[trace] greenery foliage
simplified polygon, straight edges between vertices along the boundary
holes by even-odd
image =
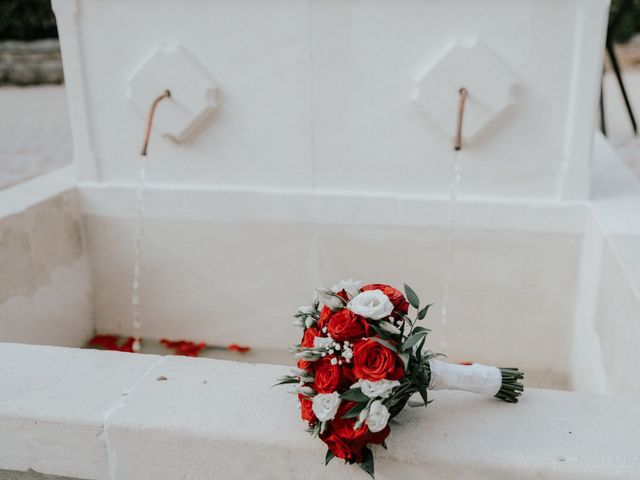
[[[55,19],[53,12],[51,8],[50,0],[0,0],[0,40],[33,40],[51,38],[57,38],[57,31]]]
[[[625,3],[631,4],[625,8],[626,12],[621,19],[612,34],[614,42],[619,43],[624,43],[631,39],[636,33],[640,32],[640,0],[612,0],[609,21],[611,22],[617,15]]]

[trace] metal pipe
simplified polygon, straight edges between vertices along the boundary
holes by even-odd
[[[462,131],[465,102],[468,95],[468,92],[466,88],[462,87],[459,91],[459,98],[457,114],[457,121],[455,138],[454,145],[454,150],[459,151],[462,147]]]
[[[143,146],[141,152],[141,156],[146,156],[154,117],[156,109],[160,101],[166,98],[170,98],[172,93],[168,90],[165,90],[162,94],[155,98],[152,103],[147,117],[144,139]]]

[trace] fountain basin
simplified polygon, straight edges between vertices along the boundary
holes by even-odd
[[[298,306],[310,303],[313,288],[347,278],[411,286],[435,306],[424,323],[433,330],[427,346],[447,353],[451,361],[473,361],[525,369],[527,386],[571,390],[576,392],[532,391],[516,408],[486,398],[468,406],[469,397],[443,393],[436,409],[407,414],[405,426],[397,429],[398,447],[379,457],[380,478],[429,471],[443,478],[465,471],[489,478],[541,478],[638,477],[637,438],[639,383],[635,340],[640,332],[640,186],[600,135],[593,136],[607,6],[604,0],[459,0],[455,2],[387,1],[175,2],[58,0],[54,2],[60,30],[74,136],[75,170],[66,169],[0,192],[0,342],[4,388],[0,393],[0,472],[35,472],[78,478],[209,478],[212,471],[233,479],[258,473],[268,476],[322,476],[322,449],[294,420],[293,397],[267,388],[285,367],[90,351],[79,348],[95,333],[130,335],[137,158],[144,122],[126,98],[127,79],[160,43],[184,45],[220,88],[219,107],[191,138],[179,143],[155,135],[151,141],[145,205],[141,300],[142,337],[185,339],[217,345],[236,343],[252,346],[255,355],[244,360],[281,364],[288,343],[297,342],[299,333],[289,325]],[[482,41],[517,83],[514,101],[463,144],[452,249],[447,323],[439,317],[447,266],[452,146],[449,137],[411,102],[421,72],[452,45],[465,45],[469,38]],[[462,66],[455,78],[455,92],[468,73]],[[498,413],[514,419],[508,426],[494,420]],[[432,433],[439,441],[420,442]]]
[[[460,199],[455,236],[448,324],[441,325],[439,306],[445,276],[446,216],[443,199],[422,197],[360,196],[301,192],[245,191],[226,189],[179,189],[153,184],[147,193],[142,292],[143,338],[183,338],[215,345],[238,343],[255,348],[251,361],[283,363],[287,345],[298,341],[299,331],[289,325],[298,305],[309,303],[314,285],[331,285],[336,279],[352,277],[401,285],[405,281],[422,293],[423,301],[436,303],[424,324],[433,329],[427,346],[435,350],[445,349],[451,361],[474,361],[499,365],[516,364],[527,371],[533,386],[637,396],[640,387],[624,378],[636,374],[633,362],[627,362],[635,347],[626,334],[638,326],[637,224],[631,221],[640,201],[638,182],[598,136],[594,172],[594,200],[559,204],[544,202],[506,202]],[[81,347],[95,332],[131,335],[132,242],[135,202],[132,189],[116,186],[75,186],[71,172],[61,171],[1,192],[12,213],[2,216],[3,260],[7,274],[0,311],[0,330],[2,341]]]

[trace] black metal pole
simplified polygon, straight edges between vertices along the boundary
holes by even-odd
[[[637,125],[631,104],[623,81],[621,72],[613,46],[612,40],[607,39],[606,46],[607,51],[623,97],[630,120],[633,128],[634,134],[638,134]]]

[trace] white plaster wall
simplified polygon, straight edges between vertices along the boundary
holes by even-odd
[[[64,190],[65,181],[63,173],[58,172],[33,181],[0,192],[0,200],[9,213],[0,212],[0,341],[72,346],[80,346],[89,338],[93,331],[90,279],[88,262],[83,245],[79,212],[75,188]]]
[[[463,193],[470,195],[548,199],[586,197],[589,183],[588,166],[601,66],[601,52],[608,2],[604,0],[457,0],[453,2],[410,0],[398,1],[255,1],[55,0],[54,5],[58,20],[69,92],[79,175],[82,181],[132,183],[136,177],[144,121],[125,98],[126,79],[158,44],[181,44],[194,54],[220,87],[220,110],[195,138],[180,145],[158,138],[152,139],[150,180],[172,184],[384,193],[444,194],[451,181],[452,141],[411,102],[415,77],[457,38],[479,37],[504,63],[519,82],[516,107],[501,116],[462,151]],[[459,89],[465,78],[451,78],[452,88]]]

